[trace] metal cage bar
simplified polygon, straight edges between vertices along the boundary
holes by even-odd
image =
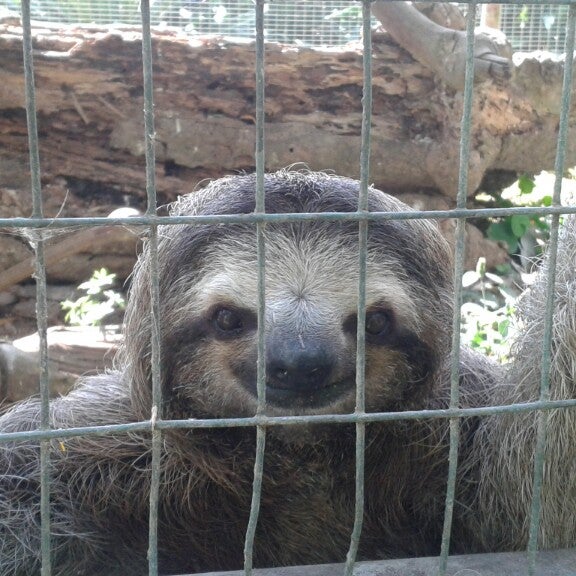
[[[547,296],[545,306],[544,338],[542,356],[542,371],[540,391],[540,400],[547,401],[550,397],[550,386],[549,377],[552,349],[552,330],[555,299],[554,294],[556,275],[560,214],[554,214],[552,220],[549,247],[549,265],[547,281]],[[536,575],[536,556],[538,548],[539,525],[545,462],[546,434],[549,412],[541,411],[538,415],[538,422],[534,463],[533,490],[528,543],[529,575]],[[561,206],[562,177],[565,167],[566,149],[568,145],[569,113],[571,101],[573,66],[567,64],[564,69],[561,112],[560,117],[555,164],[555,178],[553,198],[553,205]],[[571,4],[569,12],[566,40],[566,63],[572,63],[574,59],[576,28],[576,4]]]
[[[151,219],[148,234],[148,242],[150,253],[150,283],[149,287],[151,303],[151,357],[152,403],[150,419],[152,430],[152,450],[151,479],[149,501],[149,541],[148,552],[149,576],[158,575],[158,511],[161,477],[162,431],[156,424],[162,417],[162,409],[160,326],[160,298],[158,264],[158,228],[154,221],[157,208],[157,198],[155,178],[155,146],[153,60],[150,13],[150,0],[142,0],[140,4],[142,24],[142,50],[144,114],[144,132],[143,137],[145,142],[147,214]]]
[[[372,46],[370,0],[362,0],[363,61],[363,84],[360,171],[361,177],[358,204],[358,212],[365,215],[368,211],[368,192],[370,173],[370,153],[372,102]],[[358,242],[359,253],[358,260],[358,271],[359,275],[357,317],[356,396],[355,416],[359,416],[365,413],[365,370],[366,348],[365,332],[367,253],[369,222],[364,219],[359,221]],[[345,568],[345,576],[352,576],[361,536],[364,514],[365,494],[364,490],[365,470],[366,424],[360,420],[356,420],[356,437],[355,456],[356,460],[355,479],[355,516]]]
[[[264,176],[265,166],[265,64],[264,57],[265,53],[264,36],[264,0],[256,0],[255,7],[256,33],[256,60],[255,64],[256,96],[256,145],[255,149],[256,169],[255,213],[261,214],[265,212]],[[263,329],[265,314],[265,262],[266,254],[264,234],[265,222],[257,222],[256,230],[258,274],[257,291],[258,298],[257,305],[258,329],[257,358],[257,416],[264,414],[266,399],[266,367],[265,360],[266,346]],[[253,551],[261,499],[266,439],[266,427],[259,423],[256,427],[256,452],[255,456],[251,506],[248,524],[246,532],[244,552],[244,569],[246,576],[251,576],[253,567]]]
[[[43,219],[43,212],[41,189],[41,173],[37,122],[31,22],[29,0],[22,0],[23,48],[23,57],[25,80],[26,109],[33,209],[32,217]],[[40,430],[45,431],[50,429],[49,382],[47,328],[47,293],[46,270],[44,254],[44,238],[39,231],[33,230],[31,236],[35,257],[36,301],[37,325],[39,337],[40,388],[41,415]],[[41,540],[42,576],[50,576],[51,572],[50,484],[50,440],[44,437],[40,442],[40,481],[41,495],[40,502],[41,524]]]
[[[196,429],[266,426],[294,426],[307,423],[318,424],[338,424],[355,423],[359,421],[370,423],[401,421],[478,417],[503,414],[516,414],[546,410],[567,409],[576,408],[576,399],[552,400],[473,408],[418,410],[399,412],[379,412],[360,414],[336,414],[301,416],[260,416],[240,418],[198,419],[186,419],[154,421],[150,420],[126,424],[77,427],[61,429],[40,430],[6,433],[0,434],[0,443],[5,443],[22,440],[61,439],[83,436],[104,436],[113,434],[144,431],[152,432],[154,428],[166,430],[171,429]]]
[[[466,211],[468,191],[468,168],[470,152],[474,70],[474,33],[477,5],[474,1],[468,4],[467,26],[466,61],[463,114],[461,122],[459,172],[457,200],[457,208]],[[462,294],[462,276],[464,272],[465,226],[466,219],[458,218],[456,227],[455,244],[454,282],[451,363],[450,382],[450,408],[458,409],[460,401],[460,337]],[[449,461],[444,519],[438,572],[439,576],[445,576],[449,556],[458,466],[458,456],[460,440],[460,418],[450,418],[449,423]]]
[[[273,214],[269,213],[235,214],[216,216],[209,215],[187,216],[160,216],[154,217],[144,216],[107,218],[100,217],[24,218],[20,217],[10,218],[0,218],[0,227],[10,228],[37,229],[50,228],[55,230],[75,227],[124,225],[129,226],[147,226],[153,223],[158,225],[207,224],[224,224],[258,222],[266,222],[339,221],[359,221],[428,219],[433,220],[448,219],[496,218],[518,215],[547,216],[558,214],[576,214],[576,206],[544,206],[538,207],[475,208],[440,210],[399,211],[394,213],[382,212],[371,212],[366,214],[330,212],[313,214],[307,213],[291,213]]]

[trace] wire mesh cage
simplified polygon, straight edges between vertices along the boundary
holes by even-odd
[[[542,50],[560,53],[564,52],[566,26],[568,14],[568,6],[562,6],[524,5],[522,6],[506,5],[502,7],[501,22],[501,28],[509,39],[515,50],[526,52],[536,50]]]
[[[518,4],[484,4],[479,11],[477,18],[477,24],[495,28],[502,31],[510,43],[514,51],[520,52],[545,51],[560,53],[564,52],[568,6],[537,4]],[[466,4],[460,4],[461,9],[466,12]]]
[[[264,32],[267,41],[307,45],[340,45],[350,41],[359,39],[361,26],[360,8],[358,4],[344,1],[324,0],[313,2],[296,0],[294,1],[270,2],[265,5]],[[256,26],[252,0],[206,0],[177,2],[160,0],[151,4],[151,22],[153,26],[168,26],[180,28],[193,37],[209,34],[254,38]],[[136,25],[140,23],[139,2],[128,0],[121,2],[83,2],[63,2],[41,1],[31,3],[31,14],[34,19],[65,24],[91,23],[101,25]],[[0,7],[19,12],[19,2],[3,1]]]
[[[129,463],[149,480],[146,556],[150,575],[159,574],[159,534],[167,525],[159,525],[162,491],[162,470],[168,445],[165,438],[173,430],[255,428],[253,478],[249,491],[251,502],[245,536],[244,571],[252,574],[255,542],[263,535],[257,532],[265,475],[266,444],[271,428],[298,425],[353,425],[354,431],[353,451],[355,456],[352,497],[354,511],[345,565],[339,568],[346,575],[353,574],[362,531],[366,499],[366,428],[376,423],[435,419],[447,422],[443,439],[448,445],[446,503],[433,503],[444,510],[444,521],[437,534],[441,538],[438,574],[445,574],[450,553],[462,420],[468,417],[540,411],[532,429],[537,445],[533,474],[528,481],[534,490],[528,540],[528,573],[535,574],[546,437],[549,409],[574,410],[575,398],[550,399],[549,383],[544,375],[539,398],[506,406],[462,408],[460,402],[459,313],[452,317],[452,347],[449,394],[442,409],[372,412],[366,410],[366,343],[372,331],[379,335],[379,323],[392,321],[380,311],[369,319],[366,307],[369,223],[379,223],[387,233],[387,223],[450,218],[457,220],[455,278],[462,278],[466,219],[478,214],[466,208],[473,84],[475,3],[470,5],[466,83],[463,92],[459,182],[456,209],[447,211],[407,211],[400,209],[369,211],[371,126],[372,122],[372,76],[371,3],[303,2],[268,4],[264,2],[231,2],[218,12],[223,3],[196,2],[181,6],[141,1],[144,114],[143,147],[145,151],[147,213],[140,218],[88,219],[45,218],[43,214],[41,172],[35,100],[34,58],[31,17],[64,19],[62,12],[49,12],[47,3],[23,4],[23,38],[33,209],[31,218],[0,219],[0,226],[26,228],[35,247],[38,327],[41,338],[41,398],[34,424],[29,430],[6,430],[0,433],[0,445],[25,444],[24,457],[34,450],[26,442],[39,443],[40,496],[34,514],[41,519],[37,558],[47,576],[54,557],[62,558],[60,547],[53,548],[53,523],[59,530],[60,510],[51,508],[52,459],[66,457],[68,439],[85,438],[148,436],[149,444],[141,460]],[[209,235],[213,241],[228,226],[251,226],[256,245],[248,257],[251,264],[258,260],[254,310],[243,316],[226,308],[223,317],[217,317],[225,341],[240,325],[264,326],[266,309],[266,270],[267,230],[279,223],[305,222],[337,222],[341,230],[353,222],[358,258],[357,316],[343,322],[348,331],[358,335],[354,356],[354,409],[349,413],[269,415],[266,411],[266,343],[263,329],[258,330],[254,355],[256,411],[254,416],[197,418],[185,413],[182,418],[164,419],[163,371],[171,368],[162,363],[172,346],[181,346],[195,329],[205,339],[202,327],[187,324],[172,342],[162,342],[164,322],[161,311],[162,273],[162,234],[170,228],[197,230],[210,224]],[[149,296],[142,358],[149,362],[150,390],[146,390],[145,415],[137,421],[59,429],[53,427],[47,358],[45,228],[103,225],[138,226],[147,232],[149,262],[141,289]],[[239,35],[255,33],[255,176],[250,182],[255,192],[252,210],[238,213],[177,214],[172,217],[157,216],[154,86],[151,25],[163,22],[190,27],[189,31]],[[267,213],[265,164],[266,144],[265,122],[266,40],[300,42],[304,44],[337,44],[360,38],[364,44],[360,173],[355,210]],[[562,96],[564,104],[559,125],[557,173],[563,173],[571,93],[571,68],[566,66]],[[546,307],[542,362],[550,364],[555,259],[552,255]],[[552,205],[540,211],[553,217],[551,253],[556,254],[560,215],[576,210],[560,206],[561,179],[557,177]],[[108,13],[77,12],[71,19],[110,24],[132,18],[110,3]],[[414,269],[409,271],[425,285],[436,272],[419,270],[418,261],[428,247],[422,245],[411,253]],[[573,60],[576,5],[571,6],[566,53]],[[461,285],[457,282],[451,298],[458,312],[461,300]],[[414,342],[410,333],[400,333],[398,340]],[[202,289],[222,281],[218,277],[207,280]],[[95,473],[105,474],[106,465],[98,462]],[[410,374],[411,384],[417,385],[423,377]],[[531,214],[535,210],[521,209],[510,213]],[[69,477],[71,487],[78,478],[73,470]],[[431,308],[437,303],[431,300],[420,305]],[[105,562],[105,551],[93,561]],[[280,367],[276,376],[282,379],[285,369]],[[20,490],[21,478],[11,478]],[[425,436],[420,439],[423,445],[432,440]],[[425,356],[424,346],[415,352]],[[172,503],[185,508],[186,501]],[[365,325],[371,319],[377,327]],[[196,485],[184,482],[193,491]],[[199,233],[199,244],[206,239]],[[170,321],[181,321],[176,314]]]
[[[267,41],[308,46],[338,46],[361,39],[361,10],[358,3],[344,0],[322,0],[311,2],[307,0],[277,0],[265,3],[264,32]],[[156,26],[167,26],[181,29],[192,37],[210,34],[248,38],[255,38],[255,22],[252,0],[159,0],[151,4],[151,25]],[[505,34],[515,51],[544,50],[559,53],[563,53],[568,10],[566,5],[514,4],[497,5],[497,16],[488,24],[498,28]],[[31,15],[34,20],[66,24],[138,25],[140,21],[139,2],[135,0],[124,0],[119,2],[76,0],[78,1],[36,0],[31,3]],[[15,13],[19,12],[19,3],[14,0],[1,0],[0,6]],[[482,5],[476,20],[477,24],[485,23],[486,5]],[[459,4],[465,13],[467,4]]]

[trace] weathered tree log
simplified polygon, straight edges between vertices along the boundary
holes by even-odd
[[[144,191],[142,116],[142,80],[140,35],[137,30],[85,28],[34,29],[35,61],[42,165],[46,184],[61,176],[72,195],[88,196],[97,194],[138,203]],[[193,40],[175,32],[156,32],[153,39],[159,194],[162,200],[170,200],[205,177],[254,167],[254,43],[215,38]],[[360,45],[340,50],[322,50],[269,45],[266,58],[267,167],[271,169],[301,161],[316,169],[335,169],[352,177],[358,174],[362,70]],[[462,106],[461,95],[446,87],[385,34],[377,34],[374,45],[374,104],[372,178],[379,186],[395,189],[436,189],[452,198],[456,192],[458,168],[458,147]],[[486,82],[476,88],[469,192],[477,191],[486,173],[493,170],[531,171],[553,167],[563,62],[533,58],[517,63],[511,83],[504,87]],[[0,24],[1,75],[0,102],[0,135],[5,157],[23,159],[27,147],[21,55],[21,29],[13,20]],[[576,150],[569,150],[569,161],[576,161]]]
[[[110,29],[94,27],[49,27],[33,29],[41,159],[46,216],[105,215],[111,204],[143,207],[145,196],[141,40],[138,29]],[[180,32],[164,31],[153,35],[157,160],[157,188],[161,204],[193,189],[202,179],[254,168],[254,43],[221,38],[190,39]],[[373,81],[374,102],[371,181],[423,208],[438,205],[452,207],[457,188],[462,95],[448,87],[384,33],[374,34]],[[326,169],[354,177],[359,174],[362,73],[362,49],[358,43],[342,49],[326,50],[268,45],[266,56],[266,167],[270,170],[301,161],[313,169]],[[475,87],[469,183],[471,197],[496,173],[534,172],[554,167],[563,61],[529,56],[515,63],[512,80],[506,85],[485,82]],[[30,212],[21,27],[13,18],[0,23],[0,217],[27,216]],[[6,240],[4,268],[19,262],[25,249],[10,231]],[[49,270],[49,278],[56,282],[69,281],[66,268]],[[497,252],[489,256],[489,265],[501,261],[505,254]],[[576,163],[576,148],[568,149],[568,162]],[[133,253],[116,255],[123,261],[133,261]],[[572,126],[570,140],[576,139],[576,128]]]
[[[96,254],[114,246],[120,245],[132,252],[132,256],[136,255],[139,242],[138,236],[122,227],[105,226],[101,227],[89,228],[68,234],[62,239],[47,245],[44,260],[47,268],[53,274],[53,266],[59,266],[69,271],[72,266],[74,270],[71,280],[82,275],[72,264],[71,259],[78,254]],[[0,273],[0,292],[5,290],[20,282],[31,279],[35,269],[35,256],[32,254],[18,259],[18,263],[9,267]],[[111,217],[124,217],[139,214],[135,209],[118,209],[111,213]],[[92,261],[88,266],[84,267],[84,275],[88,276],[98,266]],[[122,278],[126,276],[131,272],[123,270]],[[64,269],[59,275],[65,275]],[[6,242],[0,242],[0,246]],[[110,270],[115,273],[115,269]]]
[[[108,333],[99,327],[87,328],[55,327],[48,330],[49,372],[50,393],[54,396],[68,392],[80,376],[97,373],[111,367],[120,337],[116,331]],[[39,337],[35,334],[9,343],[0,341],[0,403],[17,401],[39,394],[40,369],[39,364]]]

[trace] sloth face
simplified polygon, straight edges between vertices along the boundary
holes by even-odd
[[[267,234],[265,278],[265,336],[266,400],[271,413],[293,414],[350,411],[354,409],[356,369],[358,281],[358,257],[355,245],[312,233],[296,239],[289,234],[278,232]],[[210,262],[199,280],[189,282],[186,292],[178,291],[178,298],[195,303],[193,314],[186,318],[170,317],[171,331],[177,337],[170,340],[166,353],[172,355],[171,386],[193,392],[196,401],[204,395],[209,403],[214,397],[214,386],[222,396],[219,400],[225,413],[234,412],[242,405],[244,413],[254,414],[257,398],[256,382],[257,350],[257,268],[254,235],[245,235],[220,242],[207,251],[203,262]],[[381,385],[400,376],[408,377],[403,347],[409,341],[416,342],[423,325],[409,285],[400,281],[390,262],[374,254],[369,260],[366,289],[366,318],[367,374],[369,399],[389,404],[402,398],[402,386]],[[174,309],[184,310],[184,303]]]
[[[269,415],[348,413],[355,408],[359,270],[358,225],[354,222],[268,223],[265,228],[265,309],[263,325],[258,325],[258,274],[255,228],[249,225],[172,226],[161,229],[159,250],[163,387],[171,415],[181,417],[254,416],[257,406],[258,330],[265,339],[266,410]],[[407,409],[421,402],[432,384],[437,358],[444,357],[449,340],[450,298],[449,252],[435,228],[423,221],[381,221],[369,224],[364,341],[366,345],[366,406],[369,411]],[[357,205],[358,183],[325,175],[280,173],[267,177],[267,212],[289,212],[354,211]],[[196,196],[185,197],[174,209],[175,214],[249,213],[253,211],[254,181],[248,177],[235,177],[214,183]],[[126,334],[128,357],[143,359],[133,364],[131,381],[149,380],[149,333],[147,284],[148,264],[145,256],[136,274]],[[371,210],[386,211],[409,210],[406,206],[380,192],[371,191]]]

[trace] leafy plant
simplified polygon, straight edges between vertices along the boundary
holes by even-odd
[[[515,302],[519,292],[513,288],[509,280],[509,270],[505,268],[501,269],[501,275],[487,272],[485,259],[480,258],[475,271],[466,272],[463,277],[463,291],[464,303],[461,310],[462,317],[461,334],[463,343],[485,355],[492,356],[502,362],[506,361],[510,354],[510,345],[513,340],[515,328],[512,322]]]
[[[520,23],[520,27],[525,27],[529,20],[529,7],[525,5],[521,8],[521,9],[518,15],[518,19]]]
[[[64,320],[72,325],[83,326],[101,326],[105,317],[116,311],[124,309],[125,303],[123,296],[112,288],[116,275],[103,268],[95,271],[90,279],[78,286],[78,290],[86,293],[75,300],[67,300],[61,303],[61,308],[67,311]]]
[[[520,252],[522,239],[531,236],[536,239],[547,238],[549,233],[549,224],[547,218],[541,216],[514,215],[491,222],[485,234],[489,239],[506,244],[509,254],[516,254]],[[499,207],[510,207],[519,205],[526,206],[550,206],[552,202],[552,195],[547,192],[543,194],[541,189],[537,189],[535,180],[532,176],[522,175],[518,180],[515,185],[500,195],[494,197],[494,204]]]
[[[486,231],[487,238],[507,244],[510,253],[521,258],[519,267],[517,258],[512,259],[510,264],[499,267],[495,274],[486,271],[486,264],[481,258],[475,271],[465,273],[463,279],[463,297],[461,334],[463,343],[483,353],[504,361],[509,357],[510,349],[517,328],[512,319],[516,298],[520,295],[521,287],[531,278],[523,273],[532,271],[548,240],[550,228],[549,217],[537,216],[515,215],[492,221]],[[479,199],[487,206],[505,207],[512,206],[551,206],[555,177],[553,173],[543,172],[535,177],[523,175],[511,186],[498,193],[484,194]],[[564,201],[571,204],[576,198],[576,167],[567,170],[562,186]]]

